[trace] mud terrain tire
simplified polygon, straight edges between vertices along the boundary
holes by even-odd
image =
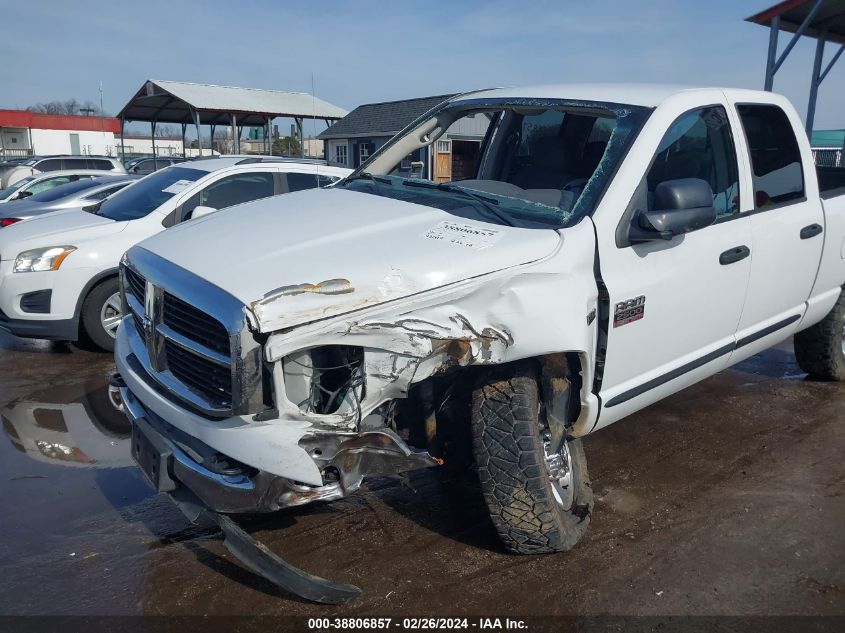
[[[830,313],[820,322],[796,334],[794,338],[794,347],[797,362],[801,369],[807,373],[813,378],[832,381],[845,381],[845,291],[843,291]]]
[[[493,368],[480,377],[473,391],[471,421],[474,451],[482,490],[493,524],[507,549],[517,554],[536,554],[568,550],[576,544],[588,527],[593,503],[593,498],[583,449],[579,440],[569,440],[568,445],[573,476],[573,495],[570,507],[566,508],[557,500],[553,490],[543,442],[544,419],[541,412],[537,365],[523,361]]]

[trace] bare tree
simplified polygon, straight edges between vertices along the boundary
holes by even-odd
[[[174,127],[169,125],[157,125],[155,135],[157,137],[166,137],[171,138],[175,137],[179,135]]]
[[[72,115],[78,114],[101,115],[103,114],[99,107],[95,102],[88,100],[81,102],[75,98],[71,98],[63,101],[58,101],[40,102],[28,107],[27,110],[38,113],[63,115],[67,114]]]

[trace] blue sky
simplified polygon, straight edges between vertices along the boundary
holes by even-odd
[[[603,0],[597,3],[572,0],[473,1],[413,0],[336,2],[248,0],[237,2],[186,0],[104,1],[0,0],[4,27],[0,47],[0,107],[21,108],[36,102],[71,98],[99,100],[98,84],[103,81],[105,110],[115,113],[148,78],[304,91],[310,92],[313,72],[317,96],[348,109],[362,103],[436,94],[490,86],[589,81],[689,83],[762,88],[768,29],[742,21],[746,17],[773,4],[776,0]],[[787,95],[804,115],[815,42],[804,37],[777,76],[774,89]],[[822,85],[815,128],[845,128],[845,62],[843,58]]]

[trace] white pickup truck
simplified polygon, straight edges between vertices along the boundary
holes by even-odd
[[[250,567],[305,597],[326,602],[347,600],[354,588],[289,580],[290,566],[274,573],[266,549],[251,548],[226,514],[267,511],[351,494],[368,478],[464,460],[463,447],[471,444],[492,521],[507,549],[516,553],[555,552],[573,547],[589,524],[594,501],[580,438],[794,335],[798,362],[813,378],[844,380],[845,172],[816,168],[799,117],[785,98],[770,93],[736,89],[571,85],[483,91],[456,96],[419,118],[347,178],[331,188],[260,201],[162,233],[130,249],[120,267],[126,317],[117,337],[114,388],[133,423],[133,456],[158,489],[216,516],[234,550]],[[466,116],[489,121],[472,180],[438,183],[398,175],[399,168]]]

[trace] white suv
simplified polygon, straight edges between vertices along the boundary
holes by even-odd
[[[113,349],[115,334],[122,315],[118,286],[118,264],[123,253],[134,244],[167,228],[215,210],[266,197],[331,184],[348,174],[351,170],[327,166],[320,161],[296,160],[267,157],[228,156],[174,165],[149,175],[95,206],[79,210],[57,212],[9,226],[0,232],[0,328],[18,336],[73,341],[83,338],[106,350]]]
[[[126,173],[125,168],[117,158],[105,156],[79,155],[71,155],[65,156],[57,155],[55,156],[36,156],[23,161],[17,161],[13,164],[6,164],[6,168],[0,171],[0,189],[4,189],[25,177],[53,171],[68,170],[95,170],[112,172],[111,175]]]

